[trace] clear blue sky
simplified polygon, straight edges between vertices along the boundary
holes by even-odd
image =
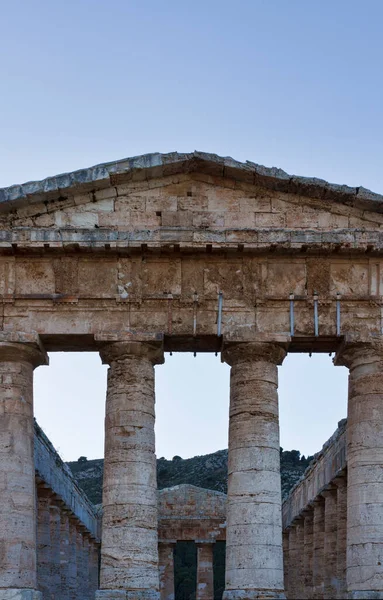
[[[316,176],[335,182],[362,185],[383,193],[382,147],[383,143],[383,38],[381,34],[383,7],[382,0],[259,0],[174,2],[71,0],[64,2],[15,0],[0,3],[1,30],[0,45],[0,187],[146,152],[189,151],[197,149],[282,168],[291,173]],[[190,456],[226,446],[228,369],[213,357],[173,356],[158,372],[158,455]],[[55,355],[50,369],[39,369],[36,375],[36,415],[66,459],[102,455],[102,418],[105,389],[105,371],[96,356]],[[329,357],[289,357],[281,370],[281,445],[310,453],[318,449],[346,411],[346,369],[331,367]]]

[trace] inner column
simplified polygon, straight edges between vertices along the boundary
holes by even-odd
[[[0,600],[39,600],[42,596],[37,590],[36,543],[36,507],[34,447],[33,396],[33,369],[37,366],[48,362],[47,356],[37,344],[11,343],[1,341],[0,346],[0,436],[1,440],[0,451],[0,539],[1,543],[0,572]]]
[[[228,479],[227,533],[226,554],[226,584],[223,600],[253,600],[261,598],[284,599],[281,503],[280,457],[277,365],[281,365],[286,354],[284,347],[271,343],[240,343],[227,346],[222,355],[222,360],[231,365]]]
[[[347,434],[347,585],[348,597],[352,599],[383,599],[383,479],[382,474],[383,452],[383,346],[380,342],[347,344],[336,356],[335,364],[348,366],[349,376]]]
[[[158,542],[157,523],[157,491],[154,425],[155,421],[155,410],[154,365],[163,363],[163,353],[161,348],[154,344],[137,342],[109,343],[101,352],[102,362],[110,365],[108,372],[105,426],[105,453],[103,495],[103,515],[101,557],[100,590],[95,595],[100,600],[114,600],[120,598],[135,600],[159,600]]]

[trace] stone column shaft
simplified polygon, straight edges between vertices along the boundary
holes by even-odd
[[[90,554],[90,586],[93,593],[98,590],[99,580],[99,547],[95,540],[91,543]]]
[[[160,596],[161,600],[174,600],[175,596],[174,577],[174,550],[177,542],[164,542],[159,542],[159,566],[160,588]]]
[[[40,597],[37,593],[36,520],[35,474],[34,459],[33,385],[33,370],[36,366],[47,363],[47,357],[37,345],[0,341],[0,495],[1,499],[0,512],[0,545],[1,549],[0,572],[0,600],[7,598],[12,594],[12,599],[17,600],[22,597],[28,600]]]
[[[61,554],[60,556],[61,548],[61,520],[60,507],[52,500],[50,508],[50,518],[51,540],[51,563],[50,584],[51,590],[54,594],[54,598],[61,598]]]
[[[313,534],[313,599],[323,599],[324,595],[324,541],[325,519],[325,503],[324,498],[319,497],[314,502]]]
[[[297,548],[296,557],[296,594],[297,598],[304,598],[304,523],[303,519],[299,519],[296,524],[296,544]]]
[[[347,584],[346,583],[346,572],[347,536],[347,477],[343,477],[334,481],[337,486],[337,577],[338,583],[337,598],[341,600],[346,597]]]
[[[69,524],[70,539],[69,548],[69,559],[68,580],[69,600],[78,600],[77,567],[77,521],[74,517],[70,517]]]
[[[281,502],[278,396],[277,392],[278,382],[277,365],[282,363],[286,353],[282,346],[266,343],[244,343],[227,346],[221,358],[231,366],[228,477],[227,536],[226,551],[226,582],[224,600],[248,599],[257,598],[266,593],[271,598],[284,598]]]
[[[289,529],[289,559],[288,588],[288,598],[293,599],[297,597],[297,579],[298,575],[297,570],[297,533],[295,525],[291,525]]]
[[[313,510],[309,509],[307,514],[304,517],[304,553],[303,562],[304,584],[304,598],[310,600],[313,596]]]
[[[51,549],[51,537],[50,514],[51,494],[48,490],[38,487],[37,506],[37,589],[41,591],[43,600],[51,600],[51,558],[52,554]]]
[[[383,599],[383,479],[382,475],[383,451],[383,343],[373,341],[369,343],[347,344],[338,354],[335,360],[336,364],[349,366],[349,380],[347,434],[347,477],[348,481],[347,500],[347,591],[350,599]]]
[[[96,595],[100,600],[107,600],[119,597],[131,600],[159,600],[157,489],[154,424],[155,416],[154,364],[163,363],[163,354],[158,346],[147,343],[110,343],[101,352],[103,362],[109,363],[105,426],[105,452],[103,494],[103,517],[101,559],[100,590]]]
[[[337,490],[335,488],[324,491],[322,495],[325,499],[325,523],[324,546],[324,599],[333,600],[336,596],[338,587],[337,574]]]
[[[289,577],[288,579],[289,571],[289,530],[285,530],[284,532],[283,530],[283,554],[284,576],[284,587],[286,594],[287,594],[289,587]]]
[[[197,543],[197,577],[196,600],[211,600],[214,596],[214,583],[213,560],[213,553],[214,543]]]
[[[60,544],[60,568],[61,590],[61,595],[60,600],[70,600],[69,589],[69,574],[70,552],[69,548],[70,542],[70,531],[69,516],[68,511],[62,510],[61,515],[61,520],[60,527],[61,525]]]

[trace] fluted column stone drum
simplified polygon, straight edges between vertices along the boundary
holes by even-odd
[[[33,371],[36,366],[49,363],[46,354],[40,346],[37,339],[29,343],[0,341],[0,436],[1,440],[0,453],[0,546],[1,550],[0,571],[0,600],[40,600],[42,596],[37,590],[36,521],[36,504],[34,450],[33,393]],[[13,334],[13,339],[23,340],[23,334]]]
[[[347,497],[347,591],[349,598],[358,600],[383,598],[383,434],[383,344],[377,340],[366,343],[346,343],[335,358],[335,364],[347,366],[349,370],[348,412],[347,425],[347,476],[348,482]]]
[[[231,365],[228,476],[227,536],[226,553],[226,580],[224,600],[252,600],[260,598],[285,598],[284,590],[281,508],[280,451],[279,437],[278,386],[278,376],[277,365],[281,365],[287,351],[281,346],[273,343],[234,343],[225,347],[221,359]]]
[[[100,590],[95,595],[100,600],[115,600],[120,598],[132,600],[159,600],[157,489],[154,427],[155,423],[155,404],[154,365],[164,362],[162,348],[155,344],[139,342],[118,342],[106,345],[101,352],[102,362],[110,365],[108,373],[105,426],[105,455],[103,489],[103,515],[101,557]]]

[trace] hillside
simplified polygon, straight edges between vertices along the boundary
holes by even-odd
[[[185,483],[186,483],[227,493],[227,450],[221,450],[211,454],[186,459],[176,456],[171,460],[167,460],[163,457],[157,460],[157,476],[159,489]],[[81,457],[76,461],[68,463],[79,485],[94,504],[100,504],[102,500],[103,459],[89,460],[85,457]],[[291,488],[302,475],[312,457],[304,458],[298,450],[286,451],[281,450],[281,463],[282,495],[285,496]]]

